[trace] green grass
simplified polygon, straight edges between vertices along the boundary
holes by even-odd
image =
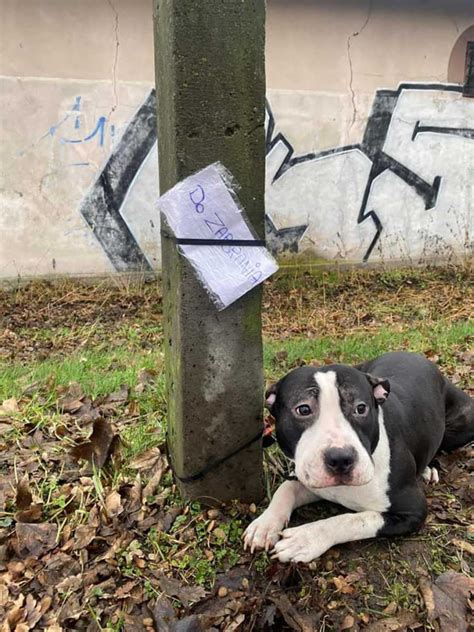
[[[308,362],[312,360],[356,363],[387,351],[403,349],[422,353],[434,349],[443,364],[449,365],[460,346],[467,345],[474,334],[474,321],[447,322],[441,319],[434,324],[420,325],[415,328],[381,329],[372,333],[367,332],[350,334],[343,337],[323,336],[319,338],[294,337],[281,341],[266,340],[264,346],[264,362],[266,374],[272,376],[296,365],[302,361]],[[40,362],[34,362],[22,365],[14,363],[4,365],[0,374],[0,400],[19,396],[29,385],[36,382],[45,383],[54,388],[78,381],[90,398],[105,395],[115,390],[123,383],[133,388],[137,383],[137,376],[140,369],[158,370],[157,387],[159,397],[164,397],[163,356],[160,346],[145,351],[132,345],[131,349],[87,350],[62,358],[54,358]]]
[[[163,427],[166,411],[163,352],[158,344],[148,351],[133,344],[134,335],[124,347],[86,350],[63,357],[52,358],[45,361],[5,365],[0,375],[0,402],[13,397],[20,399],[26,388],[33,384],[38,383],[37,391],[22,409],[21,418],[39,428],[54,422],[53,417],[60,419],[60,411],[55,409],[58,387],[65,386],[72,382],[78,382],[86,395],[92,398],[109,394],[125,384],[133,389],[137,384],[139,370],[144,369],[156,371],[156,378],[152,386],[139,393],[132,392],[131,398],[136,404],[137,417],[136,422],[124,428],[122,437],[126,448],[125,457],[130,458],[156,444],[159,439],[156,430]],[[455,352],[466,347],[474,334],[473,321],[448,322],[441,319],[435,323],[413,327],[402,327],[398,330],[381,328],[371,333],[355,333],[340,337],[323,336],[318,338],[295,337],[280,341],[266,340],[264,346],[264,359],[265,373],[268,380],[276,380],[289,370],[300,364],[315,361],[320,363],[331,362],[356,363],[387,351],[404,349],[422,353],[435,349],[441,365],[447,368],[455,364]]]
[[[5,365],[0,375],[0,403],[4,400],[12,398],[21,399],[24,392],[30,387],[33,392],[21,406],[21,413],[17,413],[18,421],[22,420],[37,429],[61,423],[61,413],[57,407],[58,389],[74,382],[80,384],[85,395],[93,399],[110,394],[124,384],[132,389],[129,403],[133,408],[134,422],[126,425],[121,432],[124,448],[124,457],[126,461],[162,441],[162,434],[156,431],[163,428],[166,412],[163,358],[160,347],[152,352],[140,349],[104,351],[94,350],[34,363]],[[156,377],[152,383],[139,394],[133,390],[138,384],[138,375],[141,368],[156,371]]]
[[[162,370],[163,362],[162,351],[158,348],[151,352],[138,349],[128,350],[115,349],[110,351],[102,350],[86,351],[72,354],[65,358],[55,358],[39,362],[35,362],[22,365],[17,363],[3,366],[0,376],[0,399],[6,399],[12,397],[19,397],[28,386],[36,382],[47,383],[52,387],[67,385],[71,382],[78,382],[90,397],[105,395],[115,390],[123,383],[133,388],[137,383],[137,376],[140,369]],[[164,387],[163,379],[158,379],[160,390]]]
[[[117,489],[125,500],[138,473],[130,467],[130,460],[149,448],[162,443],[166,409],[161,325],[147,313],[117,318],[115,311],[98,323],[96,310],[86,314],[81,322],[68,321],[58,309],[57,320],[44,326],[25,315],[25,326],[17,329],[18,342],[0,372],[0,401],[14,397],[21,405],[3,439],[9,442],[12,455],[11,468],[16,467],[16,449],[39,428],[45,440],[42,448],[66,452],[84,429],[79,422],[77,434],[64,433],[64,427],[77,431],[74,419],[65,420],[57,400],[62,388],[73,382],[80,384],[85,395],[91,398],[107,395],[125,384],[131,388],[129,400],[118,405],[108,417],[118,431],[123,443],[119,458],[110,460],[106,467],[81,484],[84,492],[79,503],[58,472],[43,462],[43,452],[33,447],[30,451],[40,465],[29,481],[35,496],[43,502],[43,518],[64,527],[87,523],[90,507],[102,507],[109,491]],[[448,375],[458,372],[461,387],[467,385],[469,368],[462,355],[474,337],[474,322],[469,320],[469,294],[460,289],[468,278],[461,277],[456,286],[451,278],[445,278],[438,293],[430,284],[430,273],[394,272],[368,277],[361,274],[341,275],[335,272],[306,276],[287,274],[274,280],[281,294],[273,294],[265,311],[271,321],[264,343],[264,366],[266,379],[274,381],[299,364],[314,362],[356,363],[390,350],[408,350],[437,356],[437,361]],[[422,533],[411,539],[378,542],[329,554],[301,580],[300,605],[316,595],[322,606],[338,602],[352,611],[386,616],[382,609],[394,602],[402,609],[423,611],[423,600],[417,591],[418,567],[437,575],[449,569],[460,571],[460,559],[452,539],[467,540],[465,521],[442,524],[430,521]],[[147,495],[145,505],[165,517],[176,516],[169,531],[153,526],[118,552],[116,576],[140,582],[148,598],[154,599],[158,593],[148,573],[150,566],[187,584],[213,588],[218,573],[242,563],[242,532],[256,510],[236,504],[221,511],[216,518],[197,503],[188,503],[180,499],[169,471],[165,472],[158,489]],[[332,579],[361,567],[364,572],[351,594],[341,596]],[[277,446],[265,452],[266,480],[269,496],[279,478]],[[261,587],[269,585],[268,570],[272,564],[264,552],[244,563],[257,571]],[[91,596],[90,607],[103,629],[120,631],[125,623],[120,616],[108,625],[92,608],[105,596],[98,591]],[[155,378],[146,388],[137,390],[140,369],[154,370]],[[444,511],[458,512],[458,506],[437,491],[434,497]],[[314,510],[320,519],[340,511],[334,506],[318,505]],[[11,526],[14,521],[14,507],[11,500],[0,526]],[[135,562],[144,555],[148,563],[144,569]],[[410,296],[405,292],[406,285],[415,288]],[[152,473],[146,472],[142,481],[145,485]],[[308,520],[303,509],[297,520]],[[285,303],[279,300],[287,295],[292,299]],[[425,287],[423,297],[417,292]]]
[[[267,372],[273,376],[304,361],[308,363],[313,360],[321,362],[326,361],[348,363],[357,363],[388,351],[404,350],[422,353],[435,349],[443,364],[450,365],[453,360],[455,351],[467,343],[474,334],[474,321],[446,322],[440,319],[437,323],[426,326],[422,325],[416,328],[404,328],[400,330],[382,329],[373,333],[357,333],[338,338],[326,337],[308,339],[303,337],[292,338],[284,341],[266,341],[264,349],[264,359]]]
[[[442,318],[436,323],[415,328],[381,329],[372,333],[356,333],[341,337],[324,336],[319,338],[296,337],[281,341],[266,340],[264,346],[264,363],[267,376],[272,377],[303,362],[308,363],[313,360],[321,362],[328,361],[350,363],[356,363],[387,351],[403,349],[421,353],[436,349],[442,364],[450,366],[457,349],[468,344],[474,333],[474,321],[445,322]],[[74,382],[80,383],[86,394],[93,398],[110,393],[124,383],[133,388],[136,384],[139,369],[150,369],[158,372],[155,391],[155,396],[162,404],[164,396],[163,355],[159,346],[147,351],[131,347],[126,349],[94,350],[75,353],[65,358],[55,358],[40,362],[4,365],[0,374],[0,401],[13,397],[19,398],[28,386],[37,382],[48,385],[52,389]]]

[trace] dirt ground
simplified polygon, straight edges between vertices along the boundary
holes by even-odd
[[[166,414],[166,402],[155,394],[162,387],[161,330],[161,295],[158,283],[134,285],[117,281],[92,285],[70,282],[34,283],[0,292],[0,355],[5,376],[0,416],[0,619],[2,632],[36,630],[139,631],[264,630],[370,630],[421,630],[462,631],[472,626],[472,557],[474,553],[474,451],[471,446],[439,459],[441,483],[425,486],[430,512],[423,530],[410,537],[338,545],[310,565],[274,563],[264,552],[254,555],[243,551],[241,537],[245,527],[263,507],[238,503],[211,509],[180,500],[165,457],[161,420]],[[388,334],[400,346],[423,352],[461,387],[473,393],[473,272],[465,267],[418,271],[323,273],[301,272],[279,276],[265,286],[263,324],[268,347],[267,376],[272,377],[304,362],[342,360],[365,353],[368,339],[385,346]],[[95,397],[84,382],[61,379],[64,364],[89,353],[102,357],[119,348],[121,361],[146,358],[130,382]],[[275,446],[265,453],[265,466],[269,486],[274,490],[286,464]],[[293,524],[333,515],[342,510],[326,502],[297,511]],[[51,373],[31,381],[44,363],[51,363]],[[299,348],[301,337],[306,343],[322,339],[326,346]],[[116,372],[117,360],[111,355],[104,372]]]

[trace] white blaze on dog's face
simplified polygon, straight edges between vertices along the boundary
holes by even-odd
[[[374,466],[369,453],[362,443],[350,422],[345,417],[341,407],[335,372],[315,373],[315,379],[319,388],[318,413],[314,421],[302,434],[295,451],[295,473],[299,480],[308,487],[323,488],[341,484],[362,485],[370,481],[374,473]]]
[[[321,488],[342,485],[363,485],[369,482],[375,473],[371,456],[379,439],[378,407],[388,396],[389,388],[388,381],[370,376],[354,368],[341,365],[336,365],[319,370],[309,367],[297,368],[267,392],[267,404],[275,417],[277,438],[283,450],[295,463],[295,473],[301,483],[310,488]]]

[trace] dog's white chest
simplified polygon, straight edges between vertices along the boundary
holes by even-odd
[[[389,485],[388,480],[390,469],[390,452],[388,439],[384,423],[382,409],[379,408],[379,425],[380,433],[378,445],[372,456],[375,468],[374,476],[369,483],[359,486],[337,486],[324,488],[310,489],[320,498],[334,502],[355,511],[373,510],[380,512],[386,511],[390,505],[388,494]]]

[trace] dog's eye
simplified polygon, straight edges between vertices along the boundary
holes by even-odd
[[[296,407],[296,411],[298,415],[303,416],[309,416],[312,412],[312,411],[309,405],[303,404]]]
[[[356,407],[355,411],[358,415],[362,415],[366,413],[367,409],[367,405],[364,403],[359,403]]]

